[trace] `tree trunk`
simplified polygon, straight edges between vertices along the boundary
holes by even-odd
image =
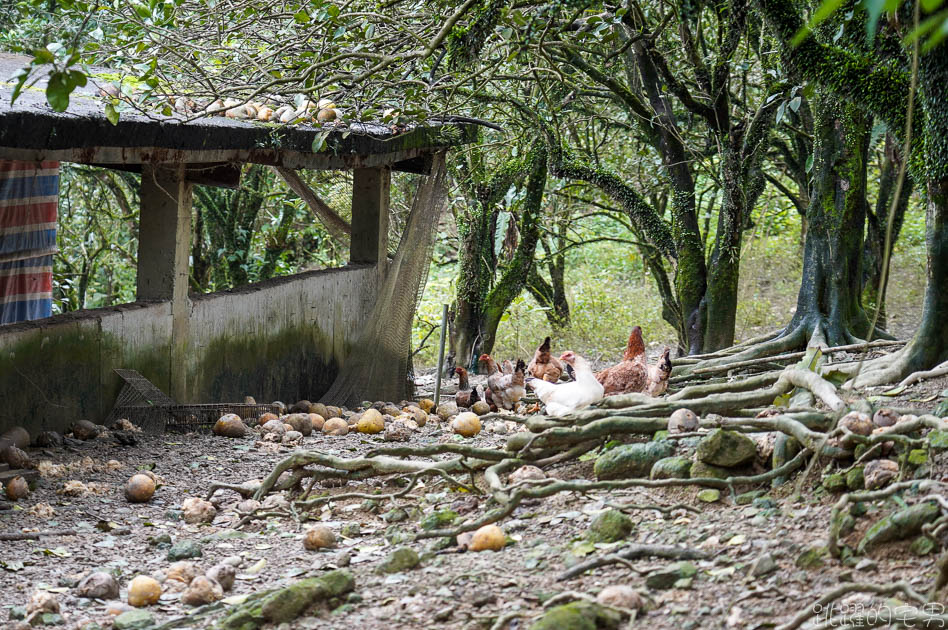
[[[567,298],[565,284],[565,255],[557,251],[545,239],[540,241],[547,256],[547,262],[546,267],[550,275],[550,283],[539,274],[536,263],[531,268],[526,287],[537,303],[545,308],[544,313],[553,331],[559,333],[570,326],[570,310]],[[565,235],[566,222],[559,222],[557,230],[558,237]],[[565,244],[565,240],[558,238],[554,247],[561,249]]]
[[[854,105],[841,103],[832,97],[825,96],[815,105],[814,190],[807,212],[807,224],[802,279],[795,313],[784,333],[785,338],[796,338],[798,344],[807,339],[832,346],[856,343],[868,337],[870,322],[861,303],[861,261],[866,210],[866,171],[868,154],[869,124],[867,116]]]
[[[662,81],[647,46],[639,42],[631,47],[640,75],[644,91],[651,107],[655,113],[655,139],[652,143],[662,158],[664,171],[672,189],[671,210],[671,228],[677,256],[677,264],[674,282],[678,319],[676,326],[680,345],[686,347],[689,353],[700,352],[704,344],[705,322],[698,314],[707,288],[708,276],[696,208],[694,179],[691,169],[691,161],[682,140],[671,104],[662,89]]]
[[[740,175],[742,169],[740,153],[729,142],[724,148],[722,158],[723,202],[719,211],[715,245],[709,262],[707,288],[702,304],[702,311],[705,331],[702,348],[702,352],[710,352],[733,345],[735,331],[742,234],[747,213],[747,202],[744,190],[745,183]]]
[[[901,158],[897,144],[891,134],[887,134],[885,139],[884,160],[874,212],[867,212],[867,230],[863,252],[863,301],[870,313],[878,306],[879,310],[878,325],[881,329],[886,327],[885,295],[888,281],[880,287],[885,254],[887,225]],[[892,230],[889,256],[891,260],[891,251],[898,239],[913,187],[912,179],[905,177],[892,221]]]
[[[483,298],[486,293],[488,278],[484,268],[486,261],[492,258],[493,241],[489,234],[490,220],[490,210],[479,201],[473,201],[476,207],[472,209],[467,219],[459,221],[459,236],[461,240],[461,246],[459,250],[459,266],[455,304],[451,314],[451,324],[450,347],[445,367],[452,370],[455,365],[465,366],[469,369],[476,369],[476,358],[480,353],[482,324],[484,315],[483,308]]]
[[[489,292],[485,300],[485,315],[483,341],[481,348],[482,353],[491,353],[495,344],[497,329],[503,315],[514,299],[519,296],[526,284],[534,263],[534,256],[539,238],[543,196],[547,177],[546,153],[540,150],[527,183],[526,195],[523,201],[520,224],[520,238],[513,256],[500,277]]]
[[[525,286],[531,266],[539,233],[539,210],[546,178],[546,151],[542,142],[536,142],[526,156],[510,159],[498,167],[487,177],[467,173],[467,178],[474,181],[468,192],[470,199],[469,210],[457,219],[461,245],[459,252],[459,271],[455,304],[450,314],[450,346],[445,365],[446,374],[457,365],[464,365],[471,371],[477,371],[477,356],[492,349],[497,326],[504,311]],[[497,223],[498,205],[511,185],[521,180],[527,173],[531,173],[522,217],[525,222],[521,227],[521,237],[511,263],[492,290],[491,285],[498,263],[494,250],[494,235]],[[538,182],[540,187],[538,197],[531,196]],[[471,171],[483,168],[479,163]]]
[[[948,46],[943,44],[919,58],[919,86],[917,102],[924,115],[924,137],[912,141],[924,145],[924,166],[919,166],[927,177],[926,239],[927,251],[927,282],[920,326],[910,343],[899,354],[871,364],[856,380],[856,385],[874,385],[898,381],[914,371],[930,369],[948,359],[948,279],[948,140],[948,93]]]

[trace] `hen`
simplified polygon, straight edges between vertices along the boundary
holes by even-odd
[[[533,358],[527,366],[527,373],[532,377],[553,383],[557,383],[563,372],[563,365],[558,359],[552,356],[550,352],[551,347],[550,345],[551,339],[549,335],[537,349]]]
[[[656,393],[650,395],[660,395],[667,387],[667,380],[671,370],[671,363],[669,357],[670,350],[667,349],[656,366],[649,366],[645,354],[645,349],[640,326],[635,326],[630,334],[625,352],[622,361],[616,365],[600,372],[596,376],[597,380],[603,385],[606,396],[629,393],[636,393],[647,392],[652,381],[651,389]]]
[[[455,372],[458,377],[458,389],[455,395],[455,401],[458,407],[468,408],[480,399],[476,388],[472,388],[470,384],[467,370],[462,367],[456,367]]]
[[[598,381],[585,359],[568,350],[560,356],[559,360],[573,367],[576,380],[561,384],[552,383],[538,379],[532,379],[527,383],[537,394],[539,398],[546,406],[547,414],[551,416],[564,416],[583,409],[602,400],[604,393],[603,385]]]
[[[649,366],[645,393],[653,397],[661,396],[668,389],[668,380],[672,370],[672,366],[670,358],[670,348],[666,346],[661,357],[656,364]]]
[[[515,369],[509,374],[501,372],[496,363],[489,355],[483,354],[479,360],[487,365],[488,373],[488,387],[490,391],[491,402],[499,408],[513,410],[515,405],[525,394],[525,365],[522,360],[518,360]]]

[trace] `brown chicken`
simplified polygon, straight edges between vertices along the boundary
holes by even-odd
[[[533,358],[527,366],[527,373],[532,377],[553,383],[558,382],[563,372],[563,364],[556,358],[551,355],[551,339],[549,335],[537,349]]]
[[[480,399],[476,388],[472,388],[469,382],[469,378],[467,370],[462,367],[456,367],[455,372],[458,377],[458,389],[455,395],[455,401],[458,407],[468,408]]]
[[[488,387],[490,391],[491,402],[499,408],[513,410],[516,404],[525,394],[525,365],[522,360],[518,360],[512,375],[501,372],[496,363],[489,355],[484,354],[478,359],[487,365],[488,373]]]
[[[670,349],[666,349],[656,366],[649,366],[646,359],[644,343],[640,327],[635,325],[630,335],[622,361],[616,365],[600,372],[595,377],[603,385],[606,396],[629,393],[648,393],[653,396],[659,395],[665,391],[669,374],[671,373]]]

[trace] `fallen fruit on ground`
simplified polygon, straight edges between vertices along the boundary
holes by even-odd
[[[133,606],[138,607],[144,607],[157,603],[162,593],[162,589],[159,583],[152,577],[143,575],[139,575],[132,580],[128,588],[128,603]]]
[[[311,551],[327,548],[333,548],[336,544],[336,539],[334,534],[327,526],[321,525],[317,525],[305,532],[303,540],[304,548]]]
[[[454,432],[466,437],[472,437],[478,434],[481,429],[481,423],[479,417],[474,412],[463,412],[456,417],[452,423],[452,428]]]
[[[343,419],[339,417],[332,417],[325,422],[322,431],[326,434],[336,436],[343,436],[347,434],[349,429],[348,423]]]
[[[483,526],[474,532],[468,547],[470,551],[482,551],[489,550],[498,551],[504,548],[506,544],[506,538],[504,532],[497,526],[492,524]]]
[[[127,482],[124,489],[125,497],[129,502],[136,503],[141,503],[148,502],[154,495],[156,488],[156,484],[153,478],[140,472],[132,476]]]

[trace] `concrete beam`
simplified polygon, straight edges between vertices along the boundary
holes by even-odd
[[[390,196],[390,168],[360,168],[353,171],[352,219],[351,224],[350,263],[378,264],[387,260],[388,244],[388,223]]]
[[[184,357],[188,336],[188,326],[191,306],[188,295],[189,260],[191,236],[192,185],[186,179],[186,165],[182,163],[176,165],[158,164],[146,164],[142,166],[137,283],[137,298],[142,301],[171,301],[172,317],[171,360],[169,367],[170,395],[181,403],[187,399]]]

